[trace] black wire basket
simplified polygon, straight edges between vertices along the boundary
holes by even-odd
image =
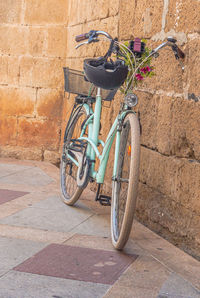
[[[87,96],[94,98],[96,97],[97,87],[92,84],[88,81],[86,79],[84,75],[81,71],[74,70],[67,67],[65,67],[64,69],[63,67],[64,73],[64,79],[65,83],[64,85],[65,91],[70,93]],[[113,90],[109,90],[101,89],[101,95],[103,100],[110,101],[113,99],[117,89]]]

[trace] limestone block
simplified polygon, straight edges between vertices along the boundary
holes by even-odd
[[[161,153],[167,155],[174,155],[176,156],[199,160],[200,144],[200,125],[199,121],[200,109],[199,104],[191,100],[189,101],[180,97],[176,97],[153,95],[143,92],[137,92],[139,99],[138,109],[140,113],[140,120],[142,128],[141,143],[146,146],[157,150]]]
[[[83,23],[87,21],[87,16],[89,9],[90,11],[91,3],[89,6],[87,0],[83,1],[76,0],[72,1],[69,1],[68,12],[68,13],[69,18],[68,25],[71,26]]]
[[[135,0],[122,0],[124,1],[120,1],[119,10],[119,39],[122,40],[126,40],[130,39],[134,37],[134,29],[136,25],[135,22],[135,14],[136,4]]]
[[[67,29],[62,26],[58,26],[54,27],[48,28],[47,32],[48,36],[48,44],[46,54],[47,56],[60,57],[66,57],[67,53]]]
[[[10,117],[0,116],[0,145],[16,145],[17,125],[17,118],[13,117]]]
[[[146,224],[151,228],[156,230],[158,233],[160,229],[162,234],[164,227],[172,233],[178,234],[184,236],[191,236],[189,232],[189,228],[191,224],[191,220],[193,213],[191,210],[186,208],[180,204],[176,203],[172,198],[165,195],[157,191],[156,189],[152,188],[145,184],[139,184],[137,207],[136,210],[137,219]]]
[[[171,154],[175,154],[176,156],[187,157],[191,159],[195,159],[200,160],[200,102],[196,102],[192,100],[188,100],[179,98],[173,100],[172,118],[171,135],[170,142],[171,140]]]
[[[83,70],[83,64],[84,58],[67,58],[65,61],[65,66],[69,67],[69,68],[81,71]]]
[[[58,152],[46,150],[44,152],[44,161],[47,161],[52,163],[56,165],[59,165],[60,163],[60,154]]]
[[[73,26],[78,24],[82,24],[88,22],[94,21],[100,19],[104,19],[110,16],[114,16],[118,14],[119,8],[119,0],[101,0],[97,1],[85,0],[84,1],[74,0],[75,1],[70,1],[69,6],[69,26]],[[101,28],[96,28],[97,30],[101,30]]]
[[[63,88],[64,83],[63,76],[63,72],[64,60],[63,60],[59,58],[40,58],[28,57],[25,56],[21,58],[20,65],[20,85],[23,86],[39,87],[50,88],[57,88],[61,87]]]
[[[186,76],[186,69],[183,73],[182,69],[171,50],[170,50],[165,49],[160,52],[160,56],[156,59],[152,59],[151,65],[154,66],[154,71],[156,75],[152,78],[148,78],[144,80],[140,86],[143,88],[148,88],[156,90],[162,90],[174,93],[183,93],[183,89],[185,85],[187,79]],[[158,44],[153,43],[150,47],[151,48],[155,48]]]
[[[141,143],[148,147],[153,148],[155,148],[156,144],[157,132],[157,122],[158,108],[159,100],[160,100],[159,96],[153,96],[152,94],[145,92],[137,92],[138,97],[139,99],[139,103],[138,108],[140,115],[140,121],[142,130],[141,139]]]
[[[50,119],[59,121],[61,118],[62,113],[63,97],[63,90],[51,89],[39,89],[37,93],[37,103],[36,108],[38,116],[46,117]]]
[[[133,30],[134,32],[134,36],[137,37],[143,37],[148,38],[155,34],[156,33],[161,31],[162,25],[162,16],[164,7],[163,0],[147,0],[143,1],[137,1],[137,4],[135,8],[135,25]]]
[[[47,35],[46,30],[42,28],[34,27],[29,26],[28,41],[28,51],[31,56],[42,56],[44,53],[45,49],[46,35]]]
[[[36,90],[32,88],[18,88],[2,86],[0,89],[0,100],[1,114],[7,116],[20,116],[24,115],[28,116],[33,115],[34,111],[34,106],[36,99]]]
[[[165,156],[158,153],[152,150],[143,147],[141,153],[140,179],[142,183],[146,184],[150,187],[167,196],[172,198],[178,204],[180,204],[186,208],[189,208],[193,211],[200,213],[199,197],[200,195],[200,164],[197,162],[190,162],[189,160]]]
[[[36,0],[26,0],[25,3],[26,3],[25,14],[24,20],[25,24],[62,24],[66,23],[68,11],[68,1],[64,0],[42,0],[44,1]]]
[[[28,28],[20,26],[13,26],[1,25],[0,28],[0,54],[14,55],[15,56],[22,55],[27,53],[28,43]]]
[[[190,235],[194,237],[196,242],[199,244],[200,244],[200,216],[195,213],[193,213],[191,221],[189,228],[189,231]]]
[[[14,158],[24,160],[28,159],[29,160],[36,160],[41,161],[43,157],[43,151],[40,149],[33,147],[28,148],[8,146],[1,146],[0,149],[0,155],[1,157],[10,158]]]
[[[60,130],[59,126],[56,121],[46,120],[32,119],[26,118],[28,119],[20,118],[19,121],[17,145],[23,147],[30,147],[43,148],[43,147],[49,150],[57,150],[59,145],[59,140]]]
[[[6,1],[0,1],[0,23],[8,23],[12,24],[16,23],[20,23],[20,17],[22,2],[24,1],[20,0],[8,0]]]
[[[119,12],[119,5],[120,1],[118,0],[112,0],[108,1],[109,3],[109,16],[114,16],[118,14]]]
[[[18,85],[19,81],[19,60],[15,57],[4,55],[2,56],[0,56],[0,84],[7,84]]]
[[[189,86],[188,93],[193,94],[198,98],[198,101],[200,101],[200,83],[199,85],[200,77],[199,67],[200,61],[200,53],[198,49],[199,49],[200,45],[200,38],[194,38],[188,43],[187,48],[188,52],[188,56],[185,58],[188,59],[187,69]]]
[[[154,0],[154,1],[147,0],[143,1],[132,1],[134,0],[129,1],[125,0],[120,2],[120,21],[119,25],[120,39],[130,39],[134,37],[146,38],[150,37],[157,32],[161,31],[162,23],[163,1],[159,0],[159,1]]]
[[[172,28],[177,32],[191,33],[192,32],[199,32],[200,28],[200,2],[195,0],[188,1],[186,0],[179,0],[175,1],[169,1],[168,11],[166,19],[166,31],[170,31]]]

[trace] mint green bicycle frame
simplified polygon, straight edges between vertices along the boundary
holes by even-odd
[[[97,183],[103,183],[109,154],[116,134],[115,152],[113,174],[113,178],[117,177],[116,176],[118,157],[119,153],[120,139],[121,134],[119,129],[119,125],[128,113],[135,113],[132,111],[127,109],[126,105],[122,112],[117,115],[111,128],[106,139],[105,143],[101,140],[99,138],[100,123],[102,104],[102,100],[100,92],[100,88],[98,88],[96,98],[96,102],[94,112],[91,107],[87,104],[83,104],[87,114],[88,118],[83,127],[80,135],[79,140],[84,140],[88,142],[87,150],[86,154],[88,159],[92,162],[90,169],[90,177],[96,180]],[[97,173],[94,169],[94,163],[96,156],[100,160],[100,164]],[[73,161],[78,167],[79,163],[67,152],[67,157]],[[101,144],[103,148],[102,154],[101,155],[97,147]],[[88,126],[88,137],[83,137],[85,131]]]

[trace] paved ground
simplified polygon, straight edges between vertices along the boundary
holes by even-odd
[[[109,207],[102,207],[93,202],[95,194],[86,191],[75,207],[69,207],[62,203],[59,197],[59,170],[53,165],[46,163],[0,159],[0,298],[10,297],[19,298],[28,297],[40,298],[52,297],[56,298],[73,297],[78,298],[115,297],[164,298],[168,297],[187,298],[200,297],[200,266],[199,262],[178,249],[137,222],[134,222],[131,237],[123,253],[118,252],[113,249],[110,241],[109,214]]]

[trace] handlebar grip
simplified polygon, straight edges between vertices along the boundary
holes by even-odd
[[[183,51],[181,49],[177,47],[177,51],[179,58],[184,59],[185,55]]]
[[[78,35],[75,37],[75,41],[78,42],[85,40],[89,38],[89,34],[87,33],[83,33],[85,34]]]

